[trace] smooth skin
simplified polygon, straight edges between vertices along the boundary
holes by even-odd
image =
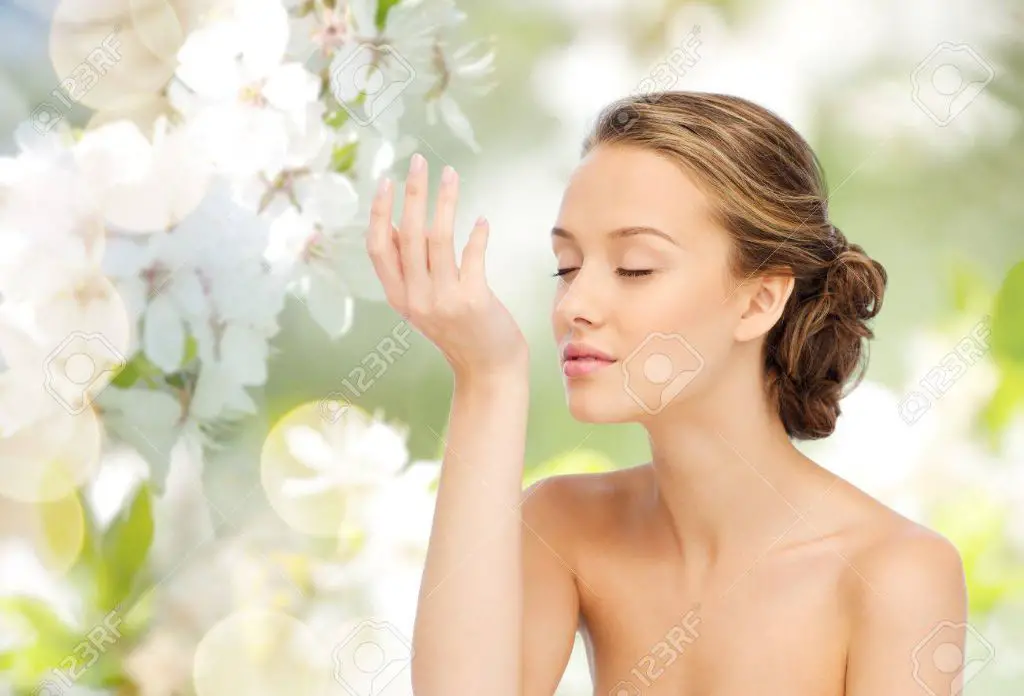
[[[564,380],[569,410],[576,418],[594,423],[635,422],[646,428],[653,460],[609,473],[552,476],[521,491],[526,430],[529,350],[522,334],[485,282],[486,221],[478,222],[457,265],[452,240],[459,177],[446,167],[432,221],[427,223],[427,166],[414,155],[398,228],[392,226],[393,185],[383,181],[373,208],[366,244],[391,305],[440,348],[454,371],[455,385],[437,503],[413,636],[412,684],[417,695],[551,696],[557,689],[579,630],[587,648],[596,695],[916,696],[958,694],[966,617],[966,590],[960,555],[946,539],[893,511],[799,453],[763,396],[759,347],[793,291],[791,277],[733,278],[725,269],[730,237],[712,221],[708,199],[692,179],[672,163],[648,151],[601,145],[581,160],[565,192],[551,241],[560,274],[551,321],[560,346],[576,340],[611,355],[616,362],[592,373]],[[688,379],[664,404],[658,400],[675,381],[673,371],[654,377],[642,359],[652,348]]]

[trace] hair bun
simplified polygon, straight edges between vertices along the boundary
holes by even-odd
[[[845,237],[836,229],[835,245],[840,249],[825,269],[819,292],[803,298],[792,298],[787,310],[788,317],[776,325],[777,353],[766,357],[768,371],[775,378],[770,382],[777,396],[782,419],[790,435],[803,439],[818,439],[831,434],[840,413],[839,402],[844,395],[844,387],[854,388],[863,377],[865,340],[873,338],[873,330],[866,324],[880,312],[887,279],[886,271],[880,263],[870,258],[858,244],[847,244]]]
[[[860,245],[848,243],[842,233],[837,231],[840,249],[826,270],[824,292],[832,301],[831,315],[835,318],[866,321],[875,317],[880,310],[887,282],[887,275],[883,265],[868,256]]]

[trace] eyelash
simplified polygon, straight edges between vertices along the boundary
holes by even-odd
[[[620,268],[615,271],[621,277],[627,277],[631,278],[642,277],[651,275],[654,271],[650,269],[639,269],[641,270],[625,269]],[[569,267],[571,268],[559,269],[553,274],[553,277],[560,277],[566,275],[571,272],[578,270],[578,268]]]

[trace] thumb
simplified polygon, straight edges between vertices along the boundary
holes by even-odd
[[[463,251],[462,264],[460,275],[460,279],[475,282],[485,283],[485,255],[489,232],[489,224],[485,216],[479,216],[471,232],[470,237]]]

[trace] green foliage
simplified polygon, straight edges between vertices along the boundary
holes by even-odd
[[[19,628],[22,635],[27,637],[24,643],[15,649],[0,654],[0,665],[15,688],[22,693],[38,693],[37,687],[46,680],[62,688],[65,681],[72,681],[83,686],[106,687],[121,684],[124,680],[116,651],[109,649],[116,646],[120,634],[115,625],[102,619],[90,624],[89,630],[79,631],[68,625],[41,599],[25,596],[0,598],[0,614]]]
[[[339,108],[325,115],[324,120],[325,124],[334,129],[340,129],[349,120],[350,116],[348,111],[342,108]]]
[[[989,312],[992,299],[992,288],[983,270],[974,263],[965,259],[959,259],[952,266],[950,277],[950,297],[952,309],[958,314],[980,315]]]
[[[1024,262],[1019,262],[1009,271],[996,298],[993,313],[992,350],[997,360],[1024,365]]]
[[[141,380],[149,384],[153,384],[155,380],[162,377],[162,370],[156,366],[140,351],[128,361],[124,368],[113,378],[112,384],[119,388],[126,389],[131,387]]]
[[[143,352],[139,351],[112,380],[112,384],[117,388],[128,389],[141,380],[149,387],[156,387],[165,377],[163,370],[152,363]],[[194,336],[188,335],[186,339],[181,367],[184,368],[194,361],[198,356],[198,344]],[[166,380],[173,383],[172,379],[176,375],[169,375]]]
[[[103,534],[80,493],[74,496],[82,515],[82,530],[79,553],[68,573],[68,580],[79,589],[86,602],[80,627],[70,625],[41,599],[27,596],[0,597],[0,614],[20,629],[16,647],[0,654],[0,666],[19,693],[35,693],[39,684],[48,679],[63,688],[66,680],[82,685],[100,688],[116,686],[126,682],[120,663],[126,647],[143,632],[152,614],[152,592],[146,594],[129,607],[128,602],[141,576],[153,537],[152,497],[149,485],[141,485],[132,495],[119,515]],[[67,515],[61,513],[57,503],[45,503],[41,509],[43,536],[52,548],[67,549],[72,542]]]
[[[1011,364],[1002,366],[1001,370],[1000,381],[991,398],[981,414],[982,420],[991,437],[991,444],[998,444],[1000,435],[1010,423],[1024,400],[1024,366]]]
[[[384,27],[385,27],[388,14],[393,7],[398,4],[402,0],[378,0],[376,16],[375,19],[378,30],[383,31]]]
[[[972,615],[985,615],[1004,602],[1024,599],[1024,563],[1015,556],[1006,536],[1007,513],[984,492],[970,491],[938,509],[932,521],[935,527],[955,544],[962,557],[969,595],[969,610]]]
[[[102,609],[114,609],[128,597],[144,564],[151,545],[154,533],[151,494],[148,485],[141,485],[104,535],[102,543],[102,563],[98,571],[98,606]]]
[[[18,596],[0,598],[0,614],[20,631],[27,631],[32,637],[25,646],[3,654],[3,665],[9,679],[17,686],[29,687],[38,682],[48,670],[57,666],[71,651],[79,640],[78,636],[61,620],[45,602],[34,597]]]
[[[355,163],[358,149],[358,141],[354,141],[335,147],[332,153],[330,169],[337,173],[344,173],[350,170]]]
[[[982,418],[991,436],[997,440],[999,435],[1008,425],[1024,403],[1024,262],[1020,262],[1010,269],[995,299],[992,314],[991,348],[993,357],[1000,372],[1000,383],[982,414]]]

